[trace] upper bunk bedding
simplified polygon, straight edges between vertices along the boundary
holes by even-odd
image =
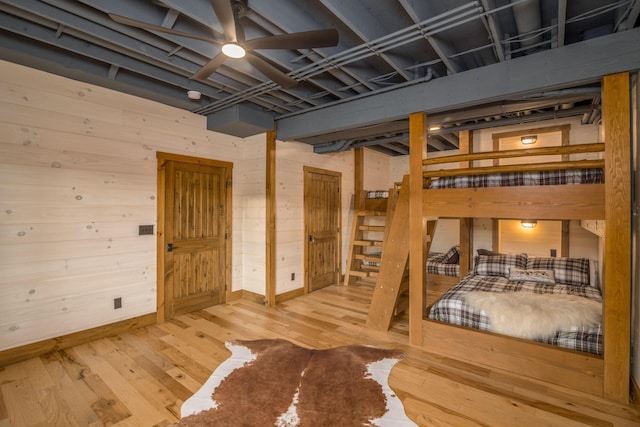
[[[602,299],[600,290],[589,283],[589,259],[530,257],[521,255],[478,256],[473,270],[456,285],[444,294],[431,308],[428,318],[457,325],[534,340],[564,348],[601,355],[603,347],[602,325],[601,321]]]
[[[590,168],[588,169],[548,170],[540,171],[520,171],[490,174],[475,175],[453,176],[442,177],[433,179],[428,187],[429,189],[458,188],[500,187],[521,186],[559,185],[576,184],[598,184],[604,182],[604,173],[602,168]]]

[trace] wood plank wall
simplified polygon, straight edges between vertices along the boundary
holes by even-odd
[[[354,168],[353,153],[349,152],[326,154],[314,154],[312,146],[294,142],[277,141],[276,150],[276,188],[277,192],[276,221],[276,251],[277,255],[276,288],[276,296],[285,295],[289,298],[301,295],[304,282],[304,238],[305,240],[303,211],[304,201],[303,168],[307,166],[342,173],[342,249],[342,254],[348,254],[351,221],[354,178]],[[345,272],[346,255],[342,260],[342,271]],[[278,302],[283,299],[277,296]]]
[[[0,350],[105,325],[156,312],[156,235],[138,235],[138,225],[151,224],[156,228],[156,151],[160,151],[235,162],[234,174],[242,174],[243,141],[238,138],[206,131],[206,118],[178,109],[6,62],[0,62],[0,247]],[[242,288],[242,272],[234,270],[233,288]],[[239,246],[234,246],[233,261],[242,259]],[[122,297],[122,308],[115,310],[113,300]],[[265,186],[263,173],[252,186]],[[239,224],[241,211],[234,210],[234,223]],[[237,188],[248,193],[252,183]],[[243,201],[243,194],[234,194],[234,200]],[[234,234],[233,238],[241,242],[241,237]]]

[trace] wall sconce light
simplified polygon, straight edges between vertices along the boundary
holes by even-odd
[[[537,220],[521,220],[521,226],[526,229],[530,229],[535,228],[537,224]]]
[[[521,138],[521,142],[523,145],[527,145],[534,144],[537,140],[537,135],[529,135],[527,136],[522,136]]]

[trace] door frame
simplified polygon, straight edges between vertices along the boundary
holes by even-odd
[[[342,173],[340,172],[317,168],[309,166],[303,166],[303,183],[304,193],[303,197],[304,245],[303,258],[304,256],[304,294],[308,294],[310,290],[309,251],[309,243],[308,239],[309,233],[307,221],[307,197],[306,193],[307,189],[306,181],[309,173],[321,174],[338,177],[339,195],[338,199],[339,207],[338,223],[337,261],[336,283],[339,284],[342,276]]]
[[[228,237],[225,241],[225,280],[227,284],[225,292],[225,301],[229,301],[232,291],[232,219],[233,215],[232,194],[232,173],[233,163],[229,162],[195,157],[163,152],[157,152],[157,222],[156,257],[157,261],[156,276],[156,319],[159,324],[165,321],[165,290],[166,286],[165,277],[165,248],[167,243],[166,238],[166,215],[165,208],[166,200],[165,196],[166,186],[166,161],[173,161],[225,168],[227,187],[225,203],[225,231]]]

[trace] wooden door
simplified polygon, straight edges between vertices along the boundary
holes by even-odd
[[[329,285],[339,283],[341,270],[341,173],[306,167],[304,167],[304,204],[305,238],[305,291],[310,292]]]
[[[224,162],[206,161],[201,159],[195,162],[168,160],[164,161],[164,237],[162,246],[164,255],[164,318],[169,319],[176,315],[207,307],[225,302],[230,285],[231,164]]]

